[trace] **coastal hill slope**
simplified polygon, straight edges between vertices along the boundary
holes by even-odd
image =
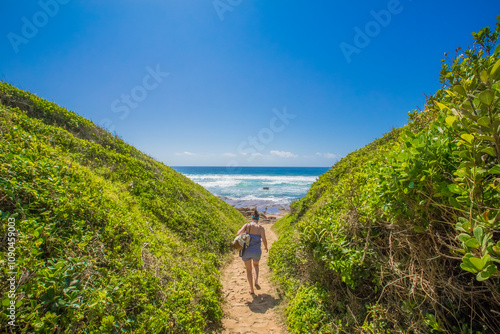
[[[204,333],[209,327],[219,324],[222,319],[220,269],[229,242],[237,230],[246,220],[239,212],[187,178],[141,152],[77,114],[6,83],[0,83],[0,197],[1,223],[0,227],[2,258],[0,286],[2,306],[0,317],[1,331],[111,333],[125,331],[137,333]],[[15,273],[17,291],[12,295],[8,295],[10,271]],[[7,323],[13,320],[7,308],[13,299],[15,303],[15,330]],[[17,229],[14,241],[6,239],[9,223]],[[15,258],[8,261],[7,252],[9,245],[15,248]]]
[[[342,159],[314,183],[306,196],[293,204],[291,213],[276,223],[277,230],[281,236],[271,249],[269,263],[288,303],[286,310],[288,330],[294,333],[500,333],[500,184],[500,47],[495,47],[500,27],[498,23],[495,32],[487,28],[473,34],[476,43],[452,59],[443,61],[440,82],[443,88],[429,98],[423,111],[410,113],[410,123]]]

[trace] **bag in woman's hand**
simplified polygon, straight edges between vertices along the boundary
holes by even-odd
[[[232,244],[231,244],[234,249],[238,250],[242,250],[247,247],[249,246],[250,240],[250,236],[248,233],[244,233],[240,235],[239,235],[233,240]]]

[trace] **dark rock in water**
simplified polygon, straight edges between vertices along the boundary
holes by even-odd
[[[248,218],[252,218],[251,217],[253,214],[253,209],[245,207],[240,207],[242,208],[237,208],[237,210],[239,210],[243,215],[244,216]]]
[[[263,187],[264,190],[269,190],[269,187]]]
[[[264,199],[231,199],[228,197],[222,197],[225,202],[231,205],[237,209],[247,211],[247,215],[251,216],[255,207],[260,213],[277,214],[283,211],[289,210],[291,204],[279,203],[281,202],[276,203],[276,202]]]

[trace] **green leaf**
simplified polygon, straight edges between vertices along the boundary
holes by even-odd
[[[461,188],[456,184],[450,184],[447,186],[449,190],[453,193],[457,194],[461,194],[463,193],[463,189]]]
[[[466,242],[471,239],[471,236],[465,233],[461,233],[458,237],[459,240],[463,242]]]
[[[483,236],[482,240],[482,244],[481,246],[484,254],[488,247],[488,246],[490,242],[492,235],[491,233],[487,233],[487,234]]]
[[[414,186],[414,182],[410,182],[409,184],[409,188],[412,189]]]
[[[450,198],[449,199],[450,203],[454,206],[452,207],[458,208],[456,209],[461,208],[461,204],[458,202],[456,198],[452,197]]]
[[[481,92],[478,97],[480,101],[484,104],[489,106],[493,103],[494,97],[494,92],[491,90],[486,90],[482,92]]]
[[[476,239],[479,240],[480,240],[483,235],[483,231],[482,227],[478,226],[476,227],[475,227],[473,232]]]
[[[492,136],[480,135],[478,138],[480,139],[494,142],[495,140]]]
[[[62,262],[58,262],[55,266],[56,269],[60,269],[60,268],[64,267],[65,263],[61,261]]]
[[[444,110],[449,109],[447,106],[442,103],[438,102],[435,103],[438,105],[438,106],[440,110]]]
[[[465,133],[466,134],[462,134],[461,137],[463,139],[470,144],[472,144],[473,139],[474,141],[474,136],[473,136],[469,134]]]
[[[478,270],[469,262],[471,261],[467,261],[463,260],[465,261],[461,263],[460,266],[462,269],[468,271],[472,273],[478,273]]]
[[[2,305],[5,306],[9,306],[10,304],[10,299],[8,298],[6,298],[2,300]]]
[[[489,261],[490,263],[491,257],[489,254],[485,254],[485,256],[484,254],[482,258],[483,264],[483,266],[487,264]]]
[[[487,71],[483,70],[480,75],[481,81],[484,81],[482,82],[487,83],[489,79],[489,76]]]
[[[457,121],[457,117],[453,116],[449,116],[445,118],[447,119],[445,120],[448,126],[452,127],[455,122]]]
[[[487,172],[490,174],[500,174],[500,166],[498,165],[497,165],[493,167]]]
[[[465,241],[465,245],[470,248],[476,248],[480,246],[480,244],[476,238],[470,238],[466,243]]]
[[[467,96],[467,94],[463,86],[459,85],[454,85],[452,89],[456,92],[463,96]]]
[[[494,54],[495,56],[499,54],[500,54],[500,43],[495,49]]]
[[[469,224],[470,224],[470,221],[467,219],[463,217],[458,217],[458,222],[462,224],[462,225]]]
[[[468,258],[468,261],[479,271],[483,269],[485,265],[485,263],[482,259],[475,257],[471,256],[473,257]]]
[[[500,75],[500,70],[499,72],[500,64],[500,60],[498,60],[493,67],[491,72],[490,73],[491,77],[494,77],[492,78],[497,79]],[[496,48],[495,51],[496,53]]]
[[[482,281],[489,278],[497,272],[497,268],[494,264],[490,264],[482,271],[478,273],[477,278],[478,281]]]
[[[481,150],[480,151],[480,152],[485,153],[493,157],[497,156],[496,155],[496,154],[495,150],[491,147],[486,147],[488,148],[485,148]]]
[[[490,276],[488,272],[486,271],[482,271],[478,273],[476,277],[477,281],[483,281],[489,278]]]
[[[489,117],[485,116],[486,117],[480,117],[482,118],[478,119],[477,123],[483,126],[489,127],[488,126],[490,125],[490,121]]]

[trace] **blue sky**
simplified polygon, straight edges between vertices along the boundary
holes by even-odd
[[[406,124],[408,111],[424,105],[424,94],[432,94],[439,88],[438,77],[444,52],[452,54],[458,46],[467,47],[472,41],[471,33],[488,25],[493,27],[500,12],[500,1],[432,1],[428,0],[336,1],[203,0],[195,1],[169,0],[58,0],[24,1],[4,0],[0,6],[0,79],[59,104],[115,132],[127,142],[169,165],[312,166],[330,166],[338,159],[380,137],[391,129]]]

